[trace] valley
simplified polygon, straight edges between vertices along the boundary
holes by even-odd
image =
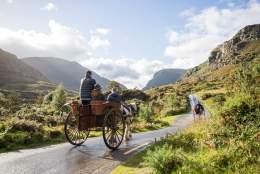
[[[168,137],[160,141],[152,143],[140,153],[134,156],[134,154],[117,163],[113,167],[119,166],[112,172],[116,174],[123,173],[155,172],[164,174],[173,172],[178,173],[255,173],[260,170],[259,165],[259,135],[260,113],[259,109],[260,101],[259,85],[260,81],[260,24],[245,26],[229,40],[213,49],[205,62],[193,68],[187,70],[181,69],[164,69],[156,73],[143,90],[135,89],[126,89],[123,84],[119,84],[123,100],[129,103],[135,101],[140,102],[140,109],[136,118],[133,122],[133,132],[140,132],[151,131],[155,136],[158,129],[171,129],[173,124],[180,119],[176,115],[185,115],[186,124],[182,122],[181,128],[187,127],[192,119],[191,114],[186,114],[191,110],[188,96],[195,93],[210,113],[211,117],[197,121],[184,130]],[[37,147],[60,143],[65,141],[63,130],[64,117],[59,116],[61,111],[66,111],[62,106],[68,101],[76,100],[78,96],[78,88],[80,80],[88,69],[77,63],[58,58],[42,57],[35,57],[19,59],[14,55],[0,49],[0,152],[7,152],[26,148]],[[104,92],[110,90],[112,81],[94,73],[94,77],[103,88]],[[51,149],[56,153],[60,154],[69,150],[66,143],[60,150]],[[79,154],[75,157],[86,158],[80,151],[88,152],[88,148],[84,149],[78,148]],[[102,132],[95,132],[92,137],[100,136]],[[91,139],[94,143],[89,145],[92,147],[96,145],[95,139]],[[163,132],[160,137],[167,134]],[[31,156],[32,161],[36,156]],[[137,137],[142,134],[136,134]],[[159,160],[161,164],[157,165]],[[61,166],[61,170],[65,169]]]

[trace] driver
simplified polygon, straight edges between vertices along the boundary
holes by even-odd
[[[92,98],[91,93],[94,88],[94,87],[96,83],[95,79],[92,78],[92,73],[91,71],[87,71],[86,74],[85,78],[83,78],[81,79],[80,90],[80,99],[83,105],[87,105],[91,103],[90,102]]]

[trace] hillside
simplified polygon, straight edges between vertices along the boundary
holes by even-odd
[[[157,87],[162,85],[166,85],[172,83],[173,83],[180,79],[180,77],[187,71],[183,69],[164,69],[155,73],[153,77],[146,85],[143,89],[144,90],[145,90],[149,89],[153,87]]]
[[[163,86],[146,91],[149,95],[151,100],[147,107],[152,106],[148,111],[152,110],[155,115],[159,115],[166,104],[174,106],[172,110],[179,108],[178,104],[182,101],[178,98],[185,97],[188,104],[188,95],[192,94],[196,94],[210,113],[209,117],[205,117],[205,119],[196,119],[197,121],[184,131],[166,138],[157,142],[145,150],[118,167],[113,173],[117,174],[122,173],[210,173],[243,173],[247,174],[252,173],[259,173],[259,158],[260,152],[259,148],[260,98],[259,88],[260,80],[260,24],[244,27],[231,39],[220,45],[212,51],[207,61],[189,70],[182,79],[173,84]],[[168,100],[169,95],[173,97]],[[158,166],[158,161],[162,162]],[[184,102],[179,106],[183,106]]]
[[[0,88],[5,88],[6,85],[11,85],[15,83],[17,84],[20,83],[34,83],[38,81],[48,81],[46,77],[40,72],[22,61],[15,56],[15,55],[1,49],[0,50]]]
[[[209,74],[213,74],[214,71],[225,73],[225,74],[229,72],[226,72],[233,69],[230,67],[236,67],[240,63],[252,61],[256,57],[260,54],[260,24],[256,24],[254,25],[250,25],[245,27],[238,32],[234,37],[227,41],[221,44],[211,51],[210,55],[207,61],[202,64],[195,67],[187,71],[188,72],[184,75],[184,79],[195,77],[205,77]],[[227,77],[223,73],[221,78]]]
[[[85,76],[85,74],[88,69],[77,63],[78,62],[69,61],[62,59],[58,58],[40,57],[32,57],[28,58],[23,58],[22,61],[33,67],[38,70],[47,77],[47,79],[56,84],[63,83],[63,85],[67,88],[75,90],[78,90],[80,83],[81,78]],[[105,87],[109,84],[109,80],[101,76],[94,72],[93,71],[93,76],[96,80],[101,86]]]

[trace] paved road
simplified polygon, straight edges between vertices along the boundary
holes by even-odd
[[[133,138],[130,142],[122,144],[119,150],[112,152],[105,147],[102,137],[88,139],[83,146],[78,147],[74,147],[68,143],[64,143],[36,149],[22,150],[15,152],[0,154],[0,174],[70,174],[74,173],[79,174],[83,173],[104,174],[109,173],[119,164],[124,161],[129,157],[147,146],[148,144],[153,142],[155,138],[159,138],[164,136],[168,133],[174,133],[184,128],[193,121],[191,114],[186,114],[180,115],[172,125],[171,127],[149,132],[133,134]]]

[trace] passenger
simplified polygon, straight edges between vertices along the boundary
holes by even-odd
[[[98,84],[96,84],[93,91],[92,92],[92,100],[100,100],[98,101],[102,100],[100,101],[105,100],[105,97],[101,90],[101,86]]]
[[[121,103],[122,99],[121,95],[120,94],[116,92],[115,88],[112,88],[111,92],[108,96],[107,99],[110,103],[111,102]]]
[[[83,105],[87,105],[91,103],[90,102],[92,98],[91,93],[94,88],[94,87],[96,83],[95,79],[92,78],[92,73],[91,71],[87,71],[86,74],[85,78],[83,78],[81,79],[80,90],[80,99]]]

